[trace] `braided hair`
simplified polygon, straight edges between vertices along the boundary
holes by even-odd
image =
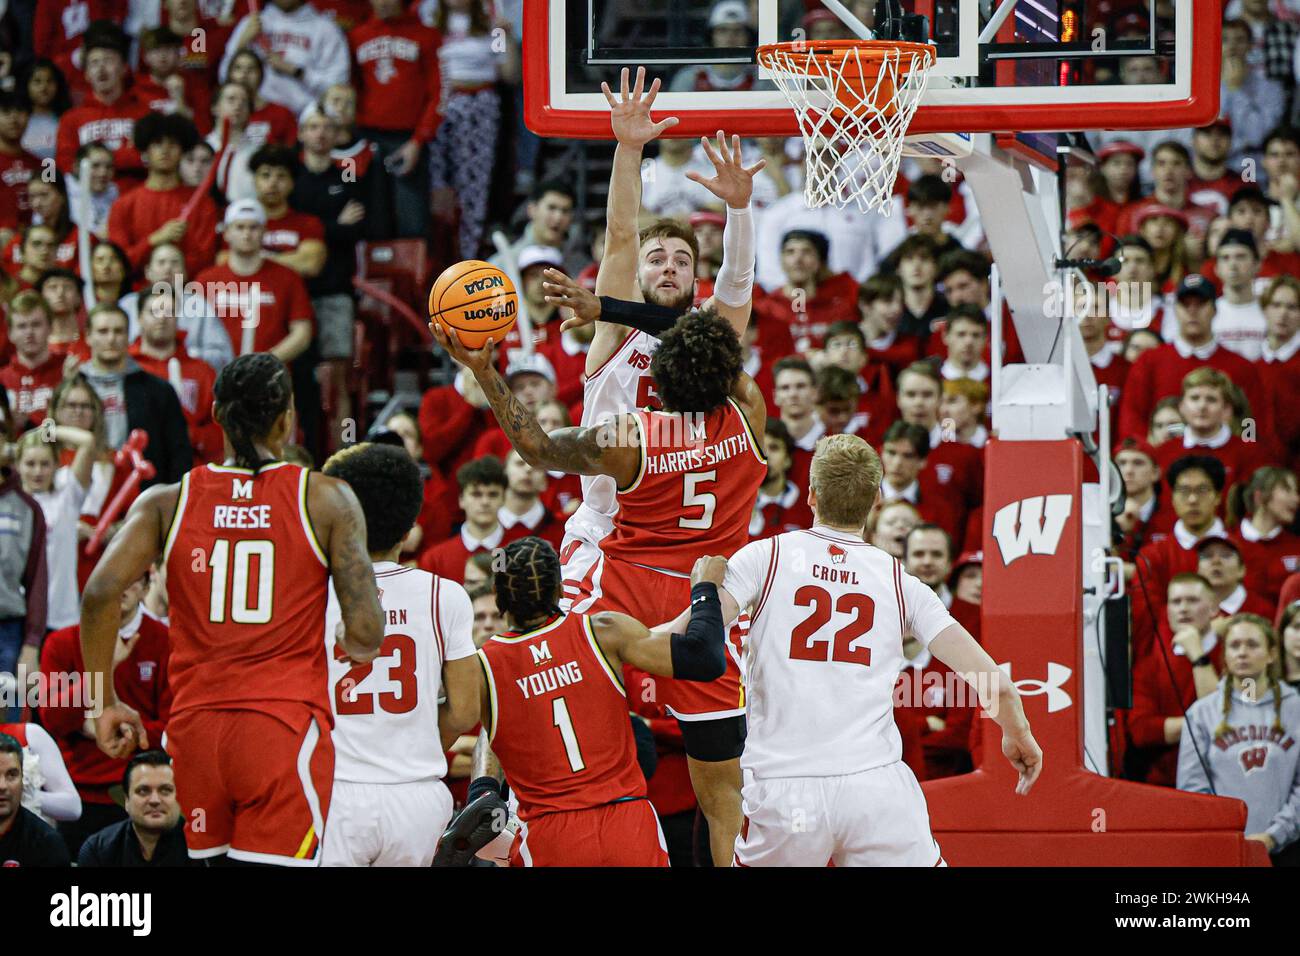
[[[215,415],[234,449],[236,465],[258,471],[266,462],[257,452],[255,444],[269,433],[276,420],[289,407],[292,395],[292,383],[287,369],[279,359],[268,353],[250,353],[239,357],[222,369],[214,385]]]
[[[1281,717],[1282,695],[1281,647],[1278,635],[1270,621],[1259,615],[1248,613],[1239,613],[1229,619],[1223,631],[1224,650],[1226,655],[1227,637],[1234,627],[1243,624],[1255,627],[1270,650],[1280,651],[1272,662],[1266,665],[1266,673],[1273,695],[1274,722],[1273,728],[1279,731],[1283,730]],[[1231,707],[1234,682],[1231,674],[1225,673],[1221,720],[1215,730],[1215,741],[1220,740],[1229,730],[1228,720]]]
[[[513,542],[504,548],[504,567],[499,562],[493,578],[498,610],[503,614],[509,614],[518,627],[559,613],[558,601],[561,583],[561,565],[557,554],[549,543],[534,535]]]

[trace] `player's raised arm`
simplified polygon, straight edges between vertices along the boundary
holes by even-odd
[[[687,171],[686,177],[706,188],[727,204],[727,220],[723,235],[723,260],[715,281],[714,295],[704,304],[705,308],[712,307],[731,324],[739,336],[743,336],[751,317],[753,288],[755,273],[755,229],[750,204],[753,187],[753,177],[766,166],[765,158],[747,169],[743,164],[740,137],[734,134],[729,145],[723,131],[718,130],[716,147],[703,137],[701,143],[715,170],[715,177],[707,178],[695,171]]]
[[[961,625],[953,623],[935,636],[928,648],[933,655],[978,690],[982,706],[1003,730],[1003,753],[1020,775],[1015,791],[1019,794],[1027,794],[1042,770],[1043,754],[1032,734],[1014,684],[998,667],[988,654]]]
[[[383,614],[378,597],[371,559],[366,549],[366,527],[364,515],[353,491],[345,482],[320,474],[312,474],[308,488],[308,509],[314,526],[321,532],[334,588],[338,598],[342,618],[336,640],[352,660],[358,663],[368,663],[378,655],[384,635]]]
[[[125,590],[144,575],[163,550],[164,529],[169,525],[177,504],[179,486],[174,484],[152,487],[134,502],[121,529],[113,538],[89,579],[82,595],[80,632],[84,666],[96,699],[92,709],[100,711],[95,720],[96,738],[101,749],[111,757],[123,759],[137,747],[148,748],[149,742],[139,714],[132,708],[117,700],[112,678],[113,653],[121,624],[120,603]]]
[[[697,560],[691,575],[691,592],[690,619],[680,634],[664,628],[652,630],[628,615],[612,612],[601,612],[591,618],[593,629],[602,649],[615,659],[612,664],[626,663],[652,674],[688,680],[706,682],[718,679],[726,670],[724,614],[719,591],[727,568],[726,558],[705,555]]]
[[[640,445],[635,439],[635,417],[626,415],[590,428],[578,427],[562,428],[549,433],[542,429],[534,414],[517,400],[493,364],[490,343],[477,351],[467,350],[455,336],[449,336],[437,322],[428,326],[438,342],[453,358],[471,371],[485,394],[497,420],[514,448],[528,464],[549,470],[581,475],[610,475],[623,487],[634,479],[640,466]]]

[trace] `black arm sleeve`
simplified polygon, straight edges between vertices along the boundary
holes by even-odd
[[[670,639],[674,678],[705,682],[716,680],[726,671],[725,632],[717,586],[711,582],[701,582],[693,586],[691,593],[691,616],[685,634],[673,634]]]
[[[681,313],[675,310],[650,303],[628,301],[605,296],[600,296],[601,312],[598,320],[634,328],[656,337],[674,326]]]

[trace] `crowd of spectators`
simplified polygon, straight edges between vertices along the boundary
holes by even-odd
[[[519,13],[471,0],[402,4],[400,0],[274,0],[252,14],[246,4],[165,0],[151,11],[126,0],[39,0],[34,26],[0,65],[0,350],[11,453],[0,490],[0,674],[79,673],[78,591],[116,525],[100,519],[132,469],[120,450],[140,431],[158,483],[224,455],[210,406],[215,373],[236,354],[264,349],[292,364],[301,415],[320,409],[319,387],[353,360],[357,242],[453,234],[462,259],[487,254],[496,162],[513,163],[523,221],[511,246],[535,338],[503,342],[497,358],[511,388],[548,430],[579,422],[588,327],[561,332],[562,311],[544,301],[543,270],[556,266],[594,285],[603,231],[569,177],[536,179],[536,143],[517,132]],[[1134,704],[1113,719],[1111,773],[1174,787],[1187,710],[1226,681],[1224,621],[1253,613],[1271,630],[1277,688],[1300,686],[1300,202],[1295,46],[1300,6],[1280,0],[1234,0],[1224,27],[1223,116],[1203,129],[1094,135],[1098,163],[1065,169],[1071,255],[1122,258],[1097,307],[1076,318],[1098,382],[1106,384],[1126,505],[1115,521],[1115,549],[1131,574]],[[773,138],[745,144],[768,164],[756,181],[757,281],[744,365],[768,397],[767,472],[750,524],[753,538],[809,526],[808,467],[818,438],[843,431],[862,435],[881,452],[885,478],[865,534],[935,591],[974,635],[980,636],[984,449],[990,438],[990,325],[1004,321],[1004,363],[1022,360],[1009,310],[995,316],[989,256],[974,196],[955,169],[919,159],[906,163],[890,217],[804,205],[799,142]],[[502,626],[491,597],[491,551],[530,533],[558,544],[582,493],[577,477],[532,468],[511,450],[473,376],[462,370],[409,409],[363,426],[404,449],[425,469],[425,503],[402,557],[470,587],[479,643]],[[21,754],[0,739],[0,774],[16,762],[24,806],[59,826],[68,856],[83,863],[165,861],[175,849],[175,797],[164,753],[125,764],[100,754],[78,708],[0,712]],[[117,687],[159,741],[168,717],[165,574],[157,567],[123,601]],[[708,299],[720,262],[725,216],[685,174],[705,161],[688,140],[664,140],[645,174],[644,215],[688,220],[697,240],[697,303]],[[930,692],[897,714],[907,759],[922,780],[971,770],[975,711]],[[650,794],[669,830],[695,815],[677,725],[651,702],[635,706],[660,746]],[[301,462],[333,449],[356,410],[335,402],[329,427],[302,431]],[[902,681],[944,688],[943,667],[913,641]],[[731,44],[749,23],[746,3],[720,0],[708,25]],[[745,72],[715,66],[672,81],[677,89],[737,88]],[[1125,59],[1116,80],[1135,83],[1165,67],[1157,58]],[[451,777],[468,773],[469,738],[452,751]],[[815,37],[838,27],[816,10],[806,22]],[[220,155],[211,190],[196,191]],[[514,142],[504,160],[485,144]],[[0,841],[8,805],[0,785]],[[1272,832],[1275,850],[1296,835]]]

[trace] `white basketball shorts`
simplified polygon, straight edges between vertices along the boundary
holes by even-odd
[[[369,784],[335,780],[323,844],[322,866],[396,866],[427,867],[431,864],[436,847],[451,818],[454,803],[450,793],[441,780],[396,784]]]
[[[930,830],[926,800],[912,771],[901,761],[849,775],[814,777],[782,777],[758,779],[746,770],[742,794],[743,824],[735,845],[734,865],[751,867],[823,867],[834,861],[835,866],[909,866],[928,867],[946,865]]]

